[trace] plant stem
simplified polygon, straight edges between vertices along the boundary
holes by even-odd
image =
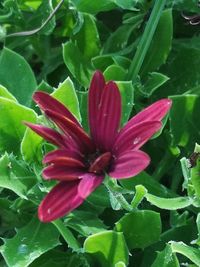
[[[71,248],[75,251],[77,251],[81,249],[81,247],[79,243],[75,238],[72,233],[63,223],[59,218],[58,220],[57,220],[53,222],[52,222],[56,227],[66,242],[70,248]]]
[[[165,4],[167,0],[155,0],[155,3],[150,17],[140,41],[134,57],[133,59],[127,75],[127,79],[133,81],[133,83],[134,83],[140,70],[147,52],[152,40],[154,34]]]
[[[137,185],[135,188],[136,191],[133,199],[131,203],[131,205],[133,209],[137,209],[138,205],[140,204],[147,192],[147,189],[142,185]]]

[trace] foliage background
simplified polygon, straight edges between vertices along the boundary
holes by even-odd
[[[199,26],[192,26],[186,23],[180,13],[191,14],[200,12],[196,1],[178,0],[174,1],[120,0],[98,0],[94,2],[86,0],[77,0],[65,1],[51,21],[36,34],[7,37],[10,33],[25,32],[38,28],[47,18],[59,2],[55,0],[5,0],[0,3],[0,152],[0,213],[1,257],[0,266],[17,267],[54,267],[75,266],[86,267],[90,266],[117,267],[131,266],[144,267],[153,267],[200,266],[199,234],[200,228],[199,202],[200,192],[200,164],[198,158],[195,166],[189,169],[187,160],[193,151],[200,152],[199,146],[194,144],[199,142],[200,132],[199,108],[200,104],[200,43]],[[150,167],[135,178],[124,180],[114,189],[126,197],[135,209],[129,213],[123,209],[114,194],[110,192],[102,185],[88,198],[82,206],[61,220],[47,224],[40,223],[37,218],[37,206],[54,183],[44,183],[41,177],[41,160],[44,153],[53,148],[24,126],[22,121],[42,122],[46,123],[44,118],[32,101],[32,93],[37,90],[47,91],[65,103],[87,130],[87,91],[92,74],[96,69],[100,69],[108,80],[115,80],[119,84],[123,100],[123,116],[122,124],[144,107],[160,98],[167,97],[173,99],[173,106],[163,130],[144,147],[152,159]],[[165,3],[150,24],[152,10],[156,2]],[[146,38],[147,49],[139,49],[142,38]],[[151,41],[150,30],[155,26],[156,30]],[[149,26],[149,32],[145,31]]]

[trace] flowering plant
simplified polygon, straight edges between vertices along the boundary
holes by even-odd
[[[119,130],[121,114],[121,98],[119,90],[116,84],[112,81],[106,83],[102,74],[100,71],[96,71],[92,79],[89,91],[88,110],[90,132],[90,136],[85,132],[77,120],[64,105],[48,94],[43,92],[36,92],[33,98],[47,117],[54,122],[61,132],[52,129],[45,126],[28,123],[25,124],[38,134],[59,148],[46,154],[42,162],[48,165],[43,171],[43,177],[47,180],[54,179],[60,181],[51,191],[41,203],[39,209],[39,216],[40,220],[46,222],[54,220],[68,213],[80,205],[88,195],[92,193],[102,182],[106,173],[113,178],[120,179],[128,178],[134,176],[143,170],[148,166],[150,159],[148,155],[140,150],[141,146],[145,144],[162,126],[161,121],[169,110],[171,105],[171,100],[167,99],[163,99],[158,101],[135,116],[124,126]]]

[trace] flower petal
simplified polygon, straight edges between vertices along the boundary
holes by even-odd
[[[172,101],[169,99],[162,99],[158,101],[149,106],[140,112],[127,122],[127,124],[121,129],[120,133],[124,132],[125,131],[132,126],[142,122],[149,121],[161,121],[165,115],[166,115],[170,108],[172,104]]]
[[[78,193],[79,180],[75,180],[77,181],[61,182],[54,187],[47,195],[43,200],[40,205],[38,211],[38,215],[39,219],[43,222],[49,222],[59,218],[65,215],[81,205],[84,200]]]
[[[79,122],[77,120],[71,112],[59,101],[47,93],[45,92],[39,91],[34,93],[33,98],[34,100],[43,111],[47,109],[52,110],[53,110],[73,121],[76,124],[80,126]]]
[[[70,166],[71,162],[68,162],[68,166],[66,163],[65,166],[54,164],[47,167],[43,169],[42,175],[45,180],[51,180],[53,179],[61,181],[67,181],[80,179],[80,175],[81,177],[85,172],[83,168],[78,167],[74,167]]]
[[[46,140],[55,145],[60,147],[64,147],[69,148],[71,143],[71,142],[70,138],[68,141],[67,138],[63,135],[62,135],[56,131],[52,129],[45,126],[40,125],[36,124],[32,124],[32,123],[25,122],[24,124],[30,128],[35,132]]]
[[[85,173],[81,178],[78,188],[78,192],[79,196],[80,196],[85,199],[86,198],[103,182],[104,176],[105,175],[98,176],[94,174],[90,173]]]
[[[48,153],[44,156],[43,161],[44,164],[53,163],[65,162],[68,158],[71,158],[82,162],[83,158],[83,157],[78,151],[74,151],[69,149],[59,149],[52,151]]]
[[[90,133],[92,138],[96,143],[97,137],[98,126],[97,119],[99,110],[99,106],[101,99],[102,94],[104,86],[105,86],[105,80],[103,75],[100,71],[96,71],[94,75],[93,76],[89,90],[88,96],[89,94],[88,105],[88,115],[89,119]]]
[[[45,113],[51,120],[55,122],[55,123],[65,134],[69,134],[78,145],[81,151],[94,151],[94,146],[90,138],[86,132],[84,131],[82,127],[80,127],[74,123],[74,122],[67,118],[63,116],[58,113],[51,110],[46,110]]]
[[[162,124],[161,122],[157,121],[148,121],[140,123],[139,123],[131,127],[119,134],[113,146],[113,153],[114,155],[118,155],[128,150],[136,150],[140,148],[145,143],[161,128]]]
[[[119,179],[128,178],[136,175],[142,171],[149,165],[150,161],[150,160],[149,156],[145,153],[141,151],[126,151],[117,158],[112,165],[111,169],[109,173],[109,174],[111,177]]]
[[[98,132],[97,133],[97,142],[96,144],[98,148],[102,151],[110,151],[112,147],[114,141],[117,134],[120,123],[121,113],[121,96],[119,90],[117,86],[114,82],[110,81],[106,85],[103,90],[101,101],[99,105],[98,117],[97,124],[98,122],[97,128]]]
[[[95,174],[101,173],[106,170],[111,160],[112,156],[110,152],[107,152],[101,155],[93,162],[89,168],[89,172],[90,172],[97,173]]]
[[[45,164],[53,164],[57,166],[76,167],[85,167],[85,165],[81,161],[71,157],[65,155],[61,155],[61,153],[58,153],[54,151],[54,153],[49,154],[44,157],[43,162]]]

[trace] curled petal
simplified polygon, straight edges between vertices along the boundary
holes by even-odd
[[[117,157],[113,163],[110,171],[109,174],[112,177],[118,179],[128,178],[136,175],[142,171],[149,165],[150,161],[150,160],[149,156],[145,153],[141,151],[126,151],[118,157]]]
[[[101,101],[99,105],[98,116],[97,120],[98,126],[96,145],[100,150],[105,151],[110,151],[112,147],[114,141],[117,134],[120,123],[121,115],[121,96],[119,90],[117,86],[114,82],[110,81],[106,85],[103,90]]]
[[[25,122],[25,126],[26,125],[43,138],[53,144],[60,147],[64,147],[69,148],[71,144],[71,140],[66,137],[63,135],[62,135],[56,131],[52,129],[45,126],[40,125],[36,124],[32,124],[32,123]]]
[[[61,182],[54,187],[47,195],[43,200],[40,205],[38,211],[38,215],[39,219],[43,222],[50,222],[63,216],[70,212],[76,208],[80,205],[81,205],[84,200],[78,193],[79,180],[74,181],[62,182]]]
[[[68,161],[69,166],[65,165],[65,166],[54,164],[49,166],[45,168],[44,169],[42,175],[43,173],[43,178],[46,180],[50,180],[55,179],[61,181],[67,181],[80,179],[80,175],[81,176],[86,173],[85,172],[83,168],[78,167],[70,166],[71,162],[69,163]]]
[[[135,125],[120,133],[119,134],[114,144],[113,149],[113,154],[115,155],[119,155],[125,151],[130,150],[136,150],[140,148],[143,145],[160,129],[162,125],[161,122],[157,121],[147,121]]]
[[[34,100],[43,111],[47,110],[45,109],[53,110],[73,121],[76,124],[80,126],[79,122],[77,120],[69,110],[59,101],[47,93],[45,92],[39,91],[34,93],[33,98]]]
[[[104,176],[105,175],[102,175],[98,176],[92,173],[85,173],[81,178],[78,188],[78,192],[79,196],[80,196],[85,199],[86,198],[103,182]]]
[[[101,173],[105,170],[106,170],[111,160],[112,156],[110,152],[107,152],[103,154],[96,159],[91,165],[89,169],[89,172],[97,173]]]
[[[151,121],[161,121],[167,113],[169,110],[172,104],[172,101],[169,99],[162,99],[158,101],[149,106],[140,112],[138,114],[128,121],[126,125],[121,129],[120,133],[124,132],[125,131],[132,126],[142,122]]]
[[[55,123],[65,134],[70,135],[77,144],[81,150],[82,151],[94,151],[94,146],[90,138],[86,132],[84,131],[82,127],[80,127],[74,123],[74,122],[63,116],[51,110],[46,110],[45,113],[49,118],[55,122]]]
[[[100,71],[96,71],[94,75],[93,76],[89,90],[88,109],[89,124],[90,128],[90,132],[92,139],[93,139],[95,143],[97,139],[98,126],[97,119],[99,111],[99,106],[101,99],[102,94],[104,86],[105,86],[105,80],[103,75]]]

